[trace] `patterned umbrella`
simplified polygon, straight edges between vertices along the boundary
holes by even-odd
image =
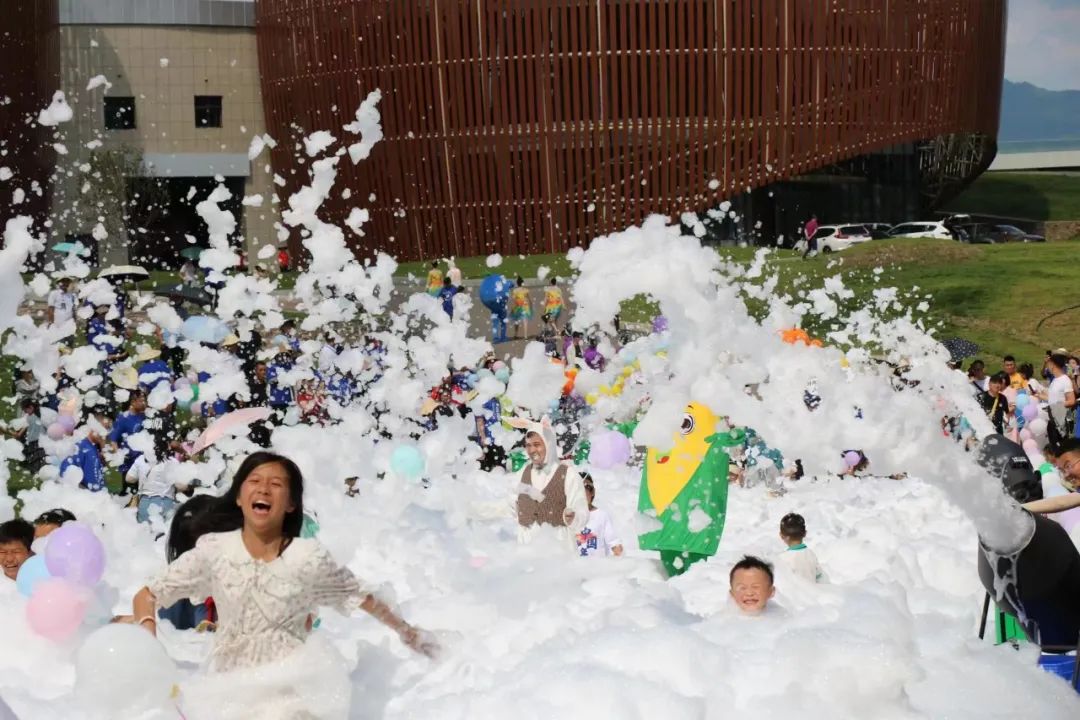
[[[945,347],[954,362],[959,362],[965,358],[975,356],[979,351],[979,346],[974,342],[958,337],[944,339],[941,344]]]

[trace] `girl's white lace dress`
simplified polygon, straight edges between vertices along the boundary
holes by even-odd
[[[280,556],[269,562],[254,559],[248,552],[238,531],[210,534],[200,537],[194,548],[177,558],[165,572],[148,586],[160,606],[166,607],[185,597],[198,601],[212,596],[218,612],[217,630],[209,662],[212,670],[223,671],[252,667],[281,660],[303,645],[309,634],[305,624],[309,615],[321,607],[333,608],[346,615],[357,610],[369,592],[348,569],[338,565],[323,546],[313,539],[295,538]]]

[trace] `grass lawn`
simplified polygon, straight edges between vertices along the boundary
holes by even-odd
[[[1037,221],[1080,220],[1080,175],[1069,175],[1051,172],[1037,173],[1005,172],[984,173],[966,191],[946,206],[949,211],[1020,218]]]
[[[839,272],[858,297],[868,297],[875,287],[920,288],[920,294],[931,295],[929,318],[940,323],[937,337],[961,336],[979,344],[992,369],[1003,354],[1011,354],[1040,368],[1045,350],[1063,346],[1071,350],[1080,349],[1080,308],[1046,320],[1038,330],[1039,321],[1057,311],[1080,302],[1080,287],[1075,270],[1075,260],[1080,254],[1080,241],[1027,244],[965,245],[950,241],[920,239],[871,242],[827,258],[823,255],[806,262],[785,260],[781,254],[774,262],[782,279],[781,287],[788,286],[797,274],[820,278]],[[885,269],[878,281],[871,271],[879,265]],[[843,261],[829,269],[829,264],[838,259]]]

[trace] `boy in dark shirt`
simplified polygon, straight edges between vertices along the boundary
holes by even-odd
[[[1009,386],[1010,381],[1008,376],[1002,371],[990,377],[987,393],[981,396],[980,400],[997,433],[1004,434],[1010,412],[1009,398],[1004,394],[1004,389]]]

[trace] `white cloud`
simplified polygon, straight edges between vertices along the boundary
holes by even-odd
[[[1010,3],[1005,76],[1012,81],[1025,81],[1051,90],[1080,89],[1080,0],[1014,0]]]

